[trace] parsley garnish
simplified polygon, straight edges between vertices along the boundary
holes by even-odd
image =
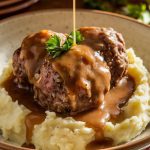
[[[69,35],[68,36],[65,42],[61,47],[60,43],[61,39],[60,40],[59,36],[55,35],[49,38],[49,39],[46,43],[46,49],[50,54],[50,56],[51,54],[53,58],[55,58],[65,52],[69,50],[73,45],[73,32]],[[83,41],[84,38],[83,37],[79,31],[76,31],[76,41],[78,45],[81,41]]]

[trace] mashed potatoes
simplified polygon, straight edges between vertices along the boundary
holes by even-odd
[[[119,144],[123,142],[127,142],[138,135],[143,131],[150,120],[150,107],[149,80],[148,73],[143,64],[141,59],[135,56],[134,52],[131,48],[127,52],[129,61],[129,65],[128,70],[129,74],[135,79],[136,84],[136,88],[134,93],[125,107],[123,107],[125,119],[121,122],[117,123],[107,122],[104,129],[104,133],[105,137],[113,138],[115,144]],[[39,125],[35,125],[32,138],[32,141],[36,148],[36,149],[41,150],[84,150],[87,144],[94,140],[94,133],[93,129],[86,127],[84,122],[76,121],[70,117],[64,119],[56,116],[56,114],[52,112],[46,112],[47,116],[44,122]],[[1,86],[0,93],[0,128],[2,131],[4,138],[11,140],[21,145],[25,142],[25,137],[26,131],[25,127],[24,122],[25,117],[30,111],[23,106],[19,106],[17,102],[12,102],[11,98],[5,90]],[[4,71],[0,79],[0,83],[7,79],[12,71],[10,64]]]
[[[76,121],[72,118],[70,117],[63,119],[59,117],[57,117],[55,113],[51,112],[46,112],[47,116],[45,120],[42,124],[38,125],[35,126],[33,133],[32,142],[38,150],[84,150],[87,144],[94,140],[94,130],[86,127],[84,122]],[[2,130],[2,133],[5,140],[9,140],[21,145],[26,142],[26,130],[24,122],[25,120],[25,116],[31,112],[28,109],[23,106],[18,104],[17,102],[13,102],[11,97],[8,94],[6,90],[2,87],[0,89],[0,130]],[[5,68],[0,78],[0,84],[1,84],[11,75],[12,71],[12,69],[11,62],[9,62],[7,66]]]
[[[41,125],[37,125],[35,126],[32,140],[35,145],[37,149],[48,150],[84,150],[87,144],[93,140],[94,140],[94,131],[90,128],[85,127],[85,123],[84,122],[76,121],[70,117],[62,119],[62,118],[56,116],[56,114],[51,112],[47,112],[47,116],[45,120]]]
[[[17,144],[22,145],[26,140],[26,130],[24,122],[25,118],[25,117],[30,111],[26,108],[24,106],[20,106],[17,102],[13,102],[11,97],[10,97],[5,89],[1,87],[0,90],[0,129],[2,132],[2,136],[3,136],[5,140],[9,140]],[[0,79],[0,84],[8,78],[12,72],[11,62],[9,62],[5,69],[4,68],[3,74]]]
[[[6,140],[8,139],[20,145],[21,145],[25,142],[26,138],[26,131],[24,122],[25,116],[30,112],[23,106],[19,106],[17,102],[12,102],[12,100],[11,98],[5,90],[6,89],[0,89],[0,128],[2,131],[3,136]]]
[[[114,144],[118,144],[129,141],[130,140],[140,134],[145,128],[150,121],[150,97],[149,76],[148,72],[146,69],[143,65],[143,63],[141,59],[135,56],[133,49],[129,49],[127,52],[129,61],[128,72],[134,79],[136,83],[136,88],[134,93],[125,107],[123,108],[124,112],[125,120],[119,123],[114,124],[111,122],[107,122],[104,131],[104,135],[113,139],[114,140]]]

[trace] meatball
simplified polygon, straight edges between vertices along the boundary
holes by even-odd
[[[112,87],[115,86],[126,73],[128,64],[124,40],[121,34],[115,31],[114,29],[110,28],[89,27],[83,27],[79,29],[79,30],[84,37],[85,39],[82,44],[85,44],[91,46],[94,50],[99,51],[100,55],[104,57],[104,59],[107,63],[108,67],[109,66],[111,74],[111,85]]]

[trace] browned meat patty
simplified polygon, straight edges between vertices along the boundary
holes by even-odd
[[[36,77],[36,81],[34,85],[34,97],[37,103],[48,110],[51,110],[57,112],[61,112],[65,113],[66,112],[70,112],[70,105],[69,101],[63,80],[62,79],[59,74],[55,71],[54,70],[51,65],[51,62],[47,60],[45,60],[38,74],[37,72],[35,76]]]
[[[54,111],[58,113],[71,114],[73,115],[74,114],[88,110],[91,108],[97,107],[96,106],[96,104],[94,100],[91,100],[84,89],[78,89],[79,93],[76,100],[78,105],[76,110],[74,112],[71,105],[68,91],[67,90],[66,86],[63,80],[60,76],[53,68],[50,61],[47,59],[46,58],[38,74],[36,74],[37,78],[37,81],[35,82],[34,89],[35,97],[36,102],[47,110],[49,110]]]
[[[98,102],[90,97],[85,89],[81,87],[77,89],[76,99],[76,108],[77,109],[73,110],[68,91],[65,83],[63,79],[59,73],[53,68],[50,60],[50,56],[48,60],[45,48],[45,41],[52,35],[57,33],[45,31],[33,35],[28,37],[24,40],[22,44],[21,49],[15,51],[13,58],[13,70],[16,77],[16,81],[20,84],[30,83],[33,87],[34,93],[34,97],[37,103],[47,110],[47,109],[53,111],[60,113],[75,114],[98,106]],[[94,50],[99,52],[99,55],[103,56],[108,65],[110,69],[111,75],[111,86],[113,86],[123,77],[126,72],[127,64],[127,58],[126,58],[124,42],[121,35],[112,29],[97,28],[93,27],[91,28],[85,27],[87,28],[81,28],[80,31],[86,39],[81,44],[85,44],[91,46]],[[66,36],[61,34],[60,37],[63,42]]]
[[[126,73],[128,64],[124,40],[121,34],[115,31],[114,29],[110,28],[89,27],[83,27],[79,29],[79,30],[85,38],[84,42],[83,40],[83,44],[85,44],[91,46],[94,50],[99,51],[100,55],[104,57],[104,59],[107,63],[108,67],[109,66],[111,74],[111,86],[115,86]]]

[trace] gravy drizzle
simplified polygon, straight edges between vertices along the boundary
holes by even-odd
[[[45,114],[45,110],[40,107],[34,100],[34,96],[32,91],[28,89],[23,89],[19,88],[15,82],[14,81],[15,78],[13,74],[2,84],[2,87],[4,87],[10,96],[11,96],[13,101],[15,101],[17,100],[20,105],[23,105],[31,111],[32,112],[28,114],[25,119],[26,133],[26,140],[27,144],[30,144],[31,142],[32,133],[34,125],[39,124],[43,122],[46,116]]]
[[[114,120],[118,118],[119,117],[124,117],[119,115],[121,115],[121,106],[125,105],[133,93],[135,88],[135,84],[133,79],[129,76],[123,78],[116,87],[112,88],[105,96],[105,97],[103,105],[98,108],[91,111],[80,114],[75,117],[76,120],[82,121],[86,122],[87,126],[93,128],[96,132],[95,137],[96,135],[96,141],[100,141],[104,139],[103,133],[103,129],[105,125],[105,122],[113,118]],[[93,150],[92,148],[89,150]],[[99,146],[101,146],[100,144]]]
[[[95,56],[96,51],[95,53],[89,46],[83,45],[76,45],[71,48],[68,52],[58,58],[57,58],[52,62],[52,66],[59,74],[62,77],[68,91],[68,95],[70,99],[73,110],[76,111],[76,107],[77,109],[79,104],[78,102],[79,96],[78,96],[82,89],[83,90],[87,92],[87,99],[90,98],[97,104],[97,106],[101,104],[102,103],[104,98],[104,94],[110,89],[110,81],[111,77],[109,69],[107,66],[107,64],[98,57]]]
[[[30,144],[32,140],[32,137],[33,133],[34,125],[40,124],[45,120],[46,116],[46,114],[45,113],[35,112],[31,112],[31,113],[27,115],[25,120],[26,130],[26,140],[27,144]]]

